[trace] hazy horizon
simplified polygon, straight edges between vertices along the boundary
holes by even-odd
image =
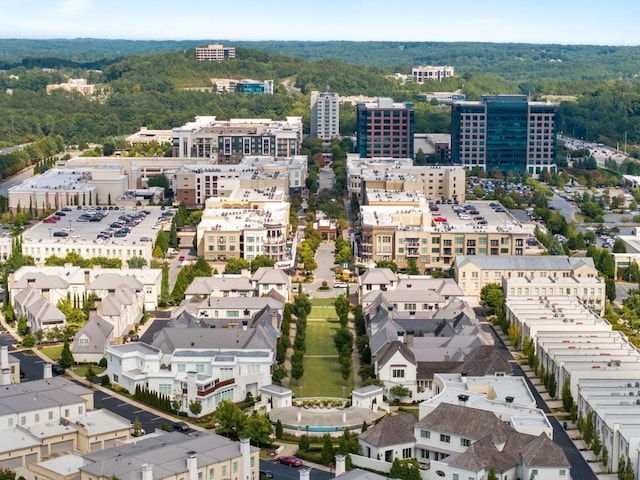
[[[391,5],[385,0],[326,0],[321,4],[305,4],[304,0],[281,0],[273,5],[255,0],[244,0],[239,8],[230,7],[227,3],[197,0],[181,5],[165,0],[126,2],[122,0],[26,0],[15,2],[1,1],[7,5],[0,20],[0,38],[22,40],[84,39],[159,41],[183,41],[215,39],[235,41],[353,41],[503,43],[621,46],[640,46],[640,31],[635,24],[640,15],[640,2],[617,7],[614,2],[607,4],[593,0],[538,1],[535,6],[515,0],[459,0],[455,5],[412,0],[399,0]]]

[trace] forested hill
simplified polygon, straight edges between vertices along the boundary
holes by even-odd
[[[640,72],[640,46],[605,46],[538,44],[509,44],[462,42],[358,42],[336,41],[317,42],[303,41],[231,41],[223,40],[145,41],[93,39],[82,38],[42,40],[0,39],[0,69],[20,65],[26,58],[31,67],[39,63],[54,63],[56,59],[70,60],[88,69],[92,62],[128,56],[155,53],[184,51],[198,46],[217,42],[232,46],[263,50],[273,54],[297,57],[310,61],[334,59],[353,64],[383,68],[387,70],[408,73],[414,64],[453,65],[459,75],[478,73],[500,76],[506,80],[521,82],[536,80],[570,81],[616,79],[634,79]]]
[[[354,42],[340,41],[318,42],[288,42],[271,41],[267,42],[235,42],[235,45],[265,50],[271,53],[300,57],[307,60],[338,59],[348,63],[376,66],[397,71],[405,71],[413,65],[453,65],[459,73],[483,73],[500,76],[508,80],[554,79],[559,80],[580,80],[634,78],[640,71],[640,47],[542,44],[453,42]]]

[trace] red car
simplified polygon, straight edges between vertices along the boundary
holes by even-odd
[[[294,467],[298,467],[302,466],[302,461],[298,458],[294,456],[282,456],[277,459],[280,464],[286,465]]]
[[[56,220],[52,218],[45,218],[43,221],[43,223],[56,223]]]

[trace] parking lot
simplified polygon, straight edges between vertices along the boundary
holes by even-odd
[[[117,207],[68,207],[55,213],[25,232],[24,236],[30,240],[50,240],[59,235],[59,242],[84,242],[98,240],[99,232],[110,231],[114,233],[112,240],[116,239],[115,234],[121,227],[116,228],[110,226],[116,223],[126,227],[128,222],[129,233],[124,238],[130,242],[141,241],[153,241],[159,228],[159,221],[163,213],[170,219],[171,218],[157,207],[138,208],[134,207],[127,208]],[[136,220],[137,224],[128,220]],[[47,219],[54,219],[54,222]]]

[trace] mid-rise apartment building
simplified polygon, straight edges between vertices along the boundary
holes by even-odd
[[[578,279],[585,278],[598,278],[598,272],[591,257],[545,256],[511,256],[505,253],[502,257],[488,257],[461,255],[456,258],[455,267],[455,278],[465,294],[469,296],[479,296],[482,289],[485,285],[493,283],[501,285],[503,278],[531,278],[533,283],[539,278],[551,278],[574,277]],[[552,295],[551,290],[545,290],[545,294],[540,290],[539,295]],[[539,284],[538,288],[551,288]],[[534,295],[535,289],[530,291],[530,295]]]
[[[472,219],[456,214],[453,205],[439,205],[438,211],[433,213],[421,194],[413,197],[406,192],[367,192],[368,205],[360,207],[361,229],[357,255],[363,263],[372,264],[382,260],[394,261],[403,270],[414,260],[420,271],[450,269],[459,255],[488,256],[525,256],[528,239],[534,235],[535,224],[517,222],[507,214],[496,213],[484,202],[475,202],[478,214]]]
[[[365,190],[388,190],[412,192],[421,192],[427,199],[440,200],[453,200],[464,203],[466,188],[466,172],[462,167],[454,166],[414,166],[411,159],[381,158],[361,158],[356,154],[349,154],[347,158],[347,186],[350,197],[355,194],[359,201],[363,203]]]
[[[201,207],[207,198],[214,197],[227,197],[235,190],[239,188],[250,189],[265,189],[275,187],[284,191],[290,196],[301,192],[304,186],[307,175],[307,157],[299,155],[294,157],[280,158],[264,156],[256,157],[244,157],[240,163],[228,165],[216,165],[186,164],[167,174],[174,189],[176,198],[190,208]]]
[[[413,158],[414,152],[414,133],[415,133],[413,104],[409,102],[395,104],[391,98],[379,98],[376,103],[361,102],[356,105],[356,130],[357,138],[356,151],[362,157],[370,158],[377,157]]]
[[[195,121],[173,129],[173,156],[180,158],[208,158],[212,164],[237,164],[246,156],[292,157],[299,154],[302,141],[303,128],[302,117],[288,117],[283,121],[267,119],[243,119],[217,120],[215,116],[196,116]]]
[[[338,93],[311,91],[311,107],[310,130],[311,139],[318,138],[328,142],[333,138],[339,136],[339,106],[340,98]]]
[[[446,78],[454,76],[454,67],[450,66],[437,66],[428,65],[424,66],[417,66],[412,68],[411,75],[412,78],[415,83],[422,84],[426,81],[440,81]]]
[[[248,190],[240,189],[234,192],[227,198],[208,198],[202,218],[197,228],[197,254],[209,261],[226,261],[232,258],[243,258],[250,261],[260,254],[274,260],[277,264],[290,266],[295,254],[289,234],[289,212],[290,206],[286,194],[281,190],[273,188],[266,190]]]
[[[452,135],[451,139],[452,161],[470,169],[477,167],[489,172],[495,169],[505,172],[511,171],[538,176],[544,168],[551,172],[556,171],[556,140],[557,132],[556,117],[557,105],[539,102],[528,102],[527,95],[491,95],[482,97],[481,102],[453,102],[452,107]]]
[[[199,61],[223,61],[223,60],[235,58],[235,47],[226,47],[221,44],[211,44],[205,47],[196,47],[196,60]]]

